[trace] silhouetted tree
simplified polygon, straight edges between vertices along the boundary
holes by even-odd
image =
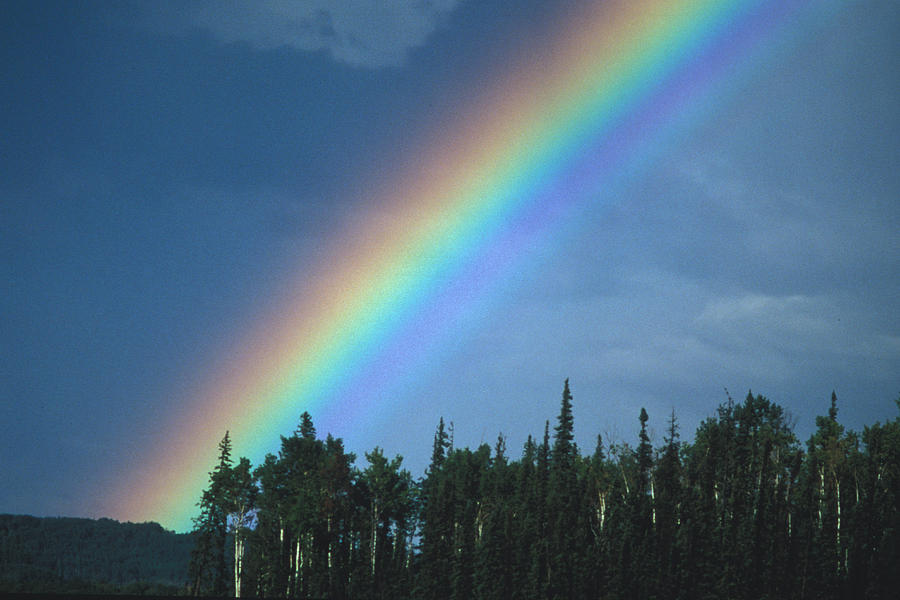
[[[442,418],[434,435],[431,462],[422,480],[414,482],[399,456],[389,460],[378,447],[367,453],[362,471],[337,438],[318,439],[309,413],[302,414],[297,429],[254,470],[244,457],[233,467],[228,433],[219,445],[219,458],[200,500],[190,570],[190,591],[195,594],[228,593],[227,533],[232,533],[234,595],[301,598],[366,599],[396,598],[505,600],[510,599],[730,599],[893,598],[900,586],[900,515],[900,418],[866,427],[860,436],[839,425],[836,394],[803,451],[781,406],[750,392],[741,403],[729,398],[697,428],[692,442],[682,442],[673,410],[660,447],[653,451],[647,411],[641,408],[636,446],[623,442],[606,445],[599,434],[592,456],[581,456],[575,443],[572,393],[566,380],[553,437],[547,421],[539,444],[529,435],[519,460],[510,460],[502,434],[492,450],[486,443],[474,449],[454,447]],[[0,529],[0,573],[21,572],[9,557],[22,555],[16,537]],[[60,555],[49,566],[48,576],[62,582],[74,567]]]
[[[231,441],[227,430],[219,445],[219,457],[216,465],[210,474],[209,486],[203,492],[199,503],[200,515],[194,519],[197,544],[191,558],[189,573],[192,583],[192,595],[225,595],[227,591],[227,576],[225,555],[228,518],[232,501],[233,476],[231,454]]]

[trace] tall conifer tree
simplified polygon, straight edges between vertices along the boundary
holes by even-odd
[[[217,464],[210,474],[209,486],[203,493],[199,504],[200,514],[194,521],[197,545],[192,555],[189,571],[192,582],[192,595],[223,595],[227,594],[228,580],[225,556],[228,519],[232,500],[233,477],[230,434],[227,430],[219,445],[219,454]]]
[[[452,560],[453,513],[448,491],[449,485],[448,478],[444,472],[444,467],[450,443],[442,417],[434,436],[432,458],[422,485],[422,514],[420,571],[416,586],[420,597],[431,600],[449,598],[450,588],[450,572]]]
[[[575,574],[573,570],[576,559],[576,542],[578,497],[575,464],[578,457],[574,437],[574,420],[572,408],[572,397],[568,379],[565,379],[560,411],[554,431],[554,441],[550,457],[549,474],[549,487],[547,496],[548,532],[548,592],[551,598],[568,598],[573,596]]]
[[[674,598],[677,587],[677,567],[676,534],[680,517],[679,513],[682,499],[680,445],[676,418],[674,409],[670,417],[668,430],[660,456],[653,474],[654,488],[654,524],[659,575],[657,583],[657,588],[661,598]]]

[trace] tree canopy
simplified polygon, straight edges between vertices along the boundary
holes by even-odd
[[[246,495],[240,514],[233,499],[221,505],[231,518],[253,512],[256,527],[245,527],[241,559],[244,569],[235,594],[308,598],[537,599],[658,599],[729,598],[738,599],[889,598],[898,589],[898,500],[900,496],[900,418],[866,427],[860,435],[839,425],[836,394],[804,448],[781,406],[749,391],[742,403],[729,398],[699,426],[691,442],[682,441],[675,412],[669,416],[661,445],[654,447],[649,432],[650,416],[643,407],[636,411],[636,447],[623,442],[606,446],[600,435],[592,454],[582,456],[574,440],[576,402],[566,380],[555,427],[547,422],[540,443],[529,437],[518,460],[510,460],[502,433],[494,447],[455,448],[452,441],[453,424],[440,419],[433,437],[432,461],[423,477],[415,479],[402,466],[402,457],[387,458],[379,447],[365,454],[366,464],[359,468],[338,439],[318,439],[310,416],[305,412],[294,435],[282,439],[282,448],[252,472],[259,495]],[[203,542],[204,515],[218,514],[207,502],[216,497],[217,473],[226,469],[225,436],[219,464],[199,505],[198,548]],[[248,487],[246,458],[240,460],[245,491]],[[236,486],[222,498],[236,498]],[[215,591],[215,579],[204,591]]]
[[[319,436],[308,413],[301,414],[296,430],[255,468],[244,456],[233,462],[230,435],[226,432],[199,503],[194,532],[163,552],[159,526],[127,524],[126,541],[108,536],[108,519],[88,532],[80,520],[38,521],[0,515],[0,591],[53,591],[47,581],[68,582],[61,591],[110,591],[110,587],[79,587],[79,577],[118,585],[150,578],[162,585],[177,581],[181,592],[199,595],[350,599],[660,599],[731,598],[736,600],[894,598],[900,581],[900,417],[850,432],[839,422],[839,399],[833,394],[805,445],[796,438],[791,421],[779,405],[750,391],[740,403],[729,397],[699,426],[690,442],[683,439],[674,410],[668,417],[659,445],[650,438],[651,417],[644,408],[635,408],[635,445],[605,441],[599,434],[591,454],[582,454],[575,443],[577,402],[565,380],[555,426],[546,421],[542,437],[529,436],[518,458],[510,458],[506,438],[500,433],[494,446],[454,447],[453,424],[440,419],[432,438],[432,461],[422,477],[414,478],[399,456],[389,457],[378,447],[364,453],[361,466],[338,438]],[[30,568],[44,579],[42,585],[21,576]],[[180,571],[161,558],[171,556],[180,559]],[[50,526],[66,529],[49,541]],[[116,550],[99,550],[99,538]],[[40,550],[41,545],[59,550],[52,555]],[[187,546],[194,546],[188,566]]]

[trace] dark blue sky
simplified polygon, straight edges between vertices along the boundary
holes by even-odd
[[[416,153],[418,144],[487,87],[504,60],[527,51],[574,2],[317,2],[302,5],[227,4],[228,10],[211,10],[211,3],[9,2],[0,16],[0,272],[5,290],[0,297],[0,512],[94,516],[90,503],[71,503],[85,486],[102,490],[144,443],[165,443],[163,424],[181,395],[207,373],[289,279],[318,264],[327,241],[366,204],[366,190]],[[724,397],[723,386],[740,398],[750,387],[789,409],[804,439],[836,389],[842,421],[852,428],[894,416],[900,387],[900,68],[900,4],[858,1],[822,19],[816,28],[771,54],[722,104],[609,201],[586,214],[535,270],[523,274],[491,316],[461,338],[440,371],[422,377],[372,423],[337,432],[358,455],[376,445],[405,456],[415,475],[422,473],[438,417],[455,422],[457,443],[471,446],[505,431],[512,452],[556,414],[564,377],[572,378],[578,442],[588,451],[596,433],[633,443],[639,409],[645,405],[658,432],[674,407],[687,437]]]

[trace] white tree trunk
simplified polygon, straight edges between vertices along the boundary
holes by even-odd
[[[245,522],[247,518],[247,507],[241,506],[237,512],[233,515],[234,519],[233,524],[234,546],[234,574],[235,596],[237,598],[241,597],[241,585],[243,566],[244,542],[243,534]]]
[[[820,486],[818,502],[818,509],[817,514],[818,518],[817,522],[819,527],[822,527],[823,523],[823,503],[825,499],[824,480],[824,466],[819,468],[818,473],[820,481]]]
[[[483,503],[479,501],[477,504],[478,508],[476,514],[476,544],[480,543],[482,539],[483,535],[484,519],[485,519],[484,512],[484,508]]]
[[[327,551],[327,567],[330,573],[332,566],[332,538],[331,534],[332,528],[332,516],[329,514],[327,521],[328,544]]]
[[[242,567],[243,551],[244,549],[242,536],[240,535],[240,531],[235,531],[234,575],[235,593],[235,598],[241,598],[241,585]]]
[[[604,527],[605,511],[605,494],[601,493],[599,495],[599,508],[598,512],[599,522],[601,533]]]
[[[371,574],[374,578],[376,566],[377,534],[377,524],[379,516],[378,503],[377,497],[373,499],[372,508],[371,546],[370,567]]]
[[[294,575],[295,587],[299,592],[301,580],[301,571],[303,556],[301,548],[302,544],[302,534],[297,537],[295,552],[295,571]]]
[[[283,520],[279,517],[279,534],[280,546],[279,561],[281,556],[283,556],[284,548],[284,544],[285,532]],[[287,586],[285,590],[285,597],[289,597],[291,587],[290,578],[288,578]],[[292,555],[289,559],[289,563],[292,559]],[[289,568],[292,568],[292,565],[289,565]]]
[[[835,477],[835,485],[836,507],[836,545],[839,555],[842,555],[841,546],[841,508],[840,485],[840,481],[836,474]]]

